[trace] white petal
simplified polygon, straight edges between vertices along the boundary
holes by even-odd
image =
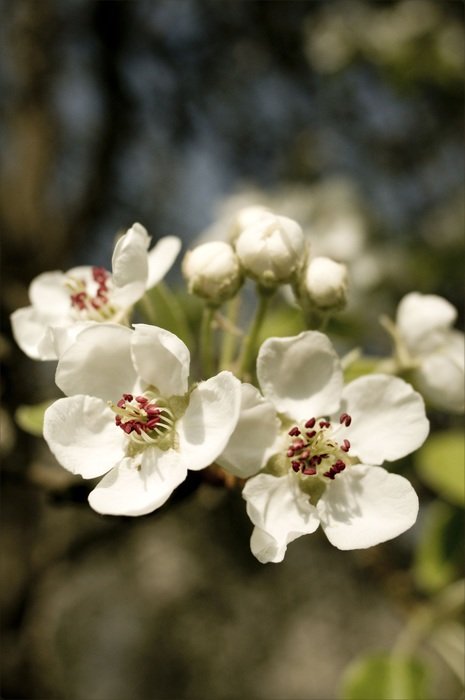
[[[187,470],[181,463],[178,454],[172,450],[164,452],[155,447],[147,449],[137,457],[124,459],[102,479],[96,487],[89,495],[89,502],[92,508],[98,512],[103,514],[137,516],[151,512],[165,503],[175,488],[186,478]]]
[[[359,464],[341,473],[328,485],[317,506],[322,526],[329,540],[334,546],[344,550],[370,547],[398,536],[411,527],[416,521],[418,510],[418,498],[409,481],[400,475],[390,474],[383,468]]]
[[[56,316],[69,314],[71,309],[70,293],[65,284],[67,276],[61,271],[45,272],[36,277],[32,282],[29,288],[29,295],[32,305],[39,311],[46,313],[51,313]]]
[[[425,295],[415,292],[405,296],[398,305],[396,323],[407,345],[413,354],[427,351],[434,348],[441,342],[443,333],[452,325],[456,318],[457,312],[453,305],[443,298],[436,295]]]
[[[61,357],[66,350],[73,344],[80,333],[84,330],[97,324],[95,321],[75,321],[69,320],[66,325],[51,328],[51,333],[53,338],[53,342],[57,357]]]
[[[190,364],[190,353],[185,344],[174,334],[162,328],[145,324],[135,324],[133,336],[131,342],[131,350],[134,364],[140,377],[148,384],[155,386],[164,397],[184,395],[188,388],[188,380]]]
[[[230,372],[225,371],[199,384],[190,394],[188,407],[176,426],[179,439],[179,449],[183,456],[183,462],[190,470],[198,470],[208,466],[215,461],[224,449],[237,423],[239,415],[241,396],[240,381]]]
[[[373,374],[358,378],[344,388],[341,411],[346,412],[352,417],[350,428],[343,427],[336,437],[340,443],[346,437],[350,442],[351,446],[349,454],[356,456],[362,461],[373,464],[381,464],[384,460],[392,461],[402,458],[421,446],[429,433],[429,423],[426,417],[424,402],[420,394],[414,391],[410,384],[397,377]],[[335,415],[334,422],[339,419]]]
[[[147,290],[159,283],[164,277],[172,266],[181,248],[181,240],[175,236],[167,236],[160,239],[152,249],[148,252],[148,267]]]
[[[273,405],[261,396],[260,392],[250,384],[242,383],[241,388],[241,405],[238,423],[224,451],[216,461],[221,466],[234,475],[244,478],[250,477],[264,467],[272,453],[272,447],[278,435],[280,423]]]
[[[123,393],[132,393],[138,388],[136,372],[133,365],[130,352],[130,341],[133,331],[123,326],[112,324],[97,324],[80,332],[76,340],[64,353],[58,363],[55,381],[65,394],[70,395],[84,393],[115,402],[120,399]]]
[[[134,224],[116,243],[112,259],[112,279],[114,287],[111,296],[112,302],[121,307],[126,308],[132,305],[142,297],[145,291],[148,273],[148,255],[147,251],[150,239],[144,227],[139,224]]]
[[[13,335],[17,344],[26,355],[33,359],[44,360],[57,360],[57,355],[54,347],[53,338],[50,329],[50,323],[60,321],[49,315],[41,314],[32,306],[18,309],[12,313],[10,317]]]
[[[318,332],[308,331],[294,337],[282,338],[270,338],[263,343],[259,351],[257,362],[257,377],[264,396],[273,403],[278,413],[284,413],[296,420],[303,420],[316,416],[325,416],[336,410],[339,405],[343,382],[342,373],[339,360],[327,336]]]
[[[315,507],[310,504],[308,496],[299,489],[298,477],[291,473],[281,477],[276,477],[269,474],[260,474],[250,479],[246,484],[243,491],[243,496],[247,502],[247,513],[256,527],[251,540],[251,547],[254,555],[261,563],[282,561],[288,544],[302,535],[312,533],[318,528],[319,520]]]
[[[59,399],[46,410],[44,420],[44,437],[57,460],[68,470],[85,478],[100,476],[113,467],[122,458],[126,435],[115,425],[114,414],[102,400],[84,395],[77,395],[70,397]]]
[[[415,383],[418,389],[431,404],[438,408],[456,413],[464,412],[465,396],[464,365],[464,335],[458,331],[449,331],[444,338],[444,345],[435,352],[424,357],[414,375]]]

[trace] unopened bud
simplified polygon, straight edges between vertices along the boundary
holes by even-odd
[[[305,257],[305,239],[301,228],[297,222],[286,217],[270,214],[259,217],[256,221],[242,231],[236,242],[236,251],[245,272],[263,286],[270,287],[291,282],[296,272],[302,267]]]
[[[186,252],[182,265],[182,271],[188,285],[189,292],[201,297],[213,304],[218,305],[231,298],[235,295],[242,283],[243,279],[239,261],[231,245],[220,241],[213,241],[198,246],[191,251]]]
[[[258,221],[263,217],[271,214],[272,212],[267,208],[261,205],[253,205],[244,207],[237,211],[232,221],[229,233],[229,239],[232,244],[234,244],[241,233],[247,228]]]
[[[345,305],[347,301],[348,276],[346,266],[331,259],[326,257],[316,257],[310,261],[304,273],[303,284],[303,294],[307,298],[311,305],[321,310],[329,310],[336,311],[342,309]]]

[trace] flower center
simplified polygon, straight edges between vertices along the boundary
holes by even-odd
[[[165,405],[163,400],[150,391],[146,391],[143,395],[135,396],[126,392],[117,403],[107,402],[115,415],[115,424],[126,433],[129,438],[132,451],[161,442],[163,438],[171,433],[174,425],[174,417],[172,411]]]
[[[66,285],[70,292],[70,300],[72,308],[76,311],[79,316],[98,321],[107,320],[115,314],[116,310],[110,303],[110,292],[111,276],[109,272],[101,267],[92,267],[92,279],[88,282],[77,277],[69,276],[66,282]]]
[[[286,455],[294,472],[307,476],[323,477],[332,480],[347,467],[347,454],[350,448],[350,440],[344,439],[340,445],[334,438],[336,430],[328,420],[312,417],[302,425],[295,425],[287,432],[291,439]],[[350,426],[352,418],[346,413],[342,413],[340,417],[340,425]]]

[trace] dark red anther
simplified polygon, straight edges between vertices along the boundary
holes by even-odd
[[[314,427],[316,423],[316,419],[314,417],[310,419],[305,423],[305,427],[310,429]]]
[[[319,423],[320,428],[329,428],[330,426],[330,422],[322,420]]]
[[[314,475],[318,472],[317,471],[314,467],[305,467],[302,471],[303,474],[306,475]]]
[[[158,416],[156,416],[147,421],[147,422],[145,425],[147,428],[152,429],[160,422],[160,417]]]
[[[340,416],[340,423],[346,425],[344,426],[349,427],[351,423],[352,419],[350,415],[346,413],[342,413]]]
[[[150,405],[146,405],[144,409],[148,416],[157,416],[160,414],[160,410],[156,405],[152,405],[148,404]]]
[[[289,447],[286,454],[288,455],[286,456],[290,458],[294,456],[294,452],[295,452],[293,448],[291,447]]]
[[[299,472],[301,467],[301,466],[300,462],[296,461],[292,461],[291,464],[292,468],[294,472]]]
[[[102,267],[95,266],[93,267],[92,268],[92,274],[94,281],[100,284],[105,284],[109,276],[109,273]]]
[[[338,473],[344,470],[346,466],[346,465],[342,460],[338,460],[332,465],[331,469]]]
[[[148,399],[144,396],[138,396],[137,395],[136,400],[141,406],[146,406],[144,405],[148,403]]]
[[[345,452],[348,452],[350,448],[350,444],[349,440],[345,439],[344,438],[341,448],[341,450]]]
[[[128,393],[124,393],[123,395],[123,399],[130,402],[133,401],[133,395]]]
[[[314,430],[310,431],[307,431],[306,434],[306,438],[307,436],[310,440],[312,438],[316,435],[316,431]]]
[[[117,406],[124,409],[126,403],[124,399],[120,399],[117,403]]]
[[[76,306],[79,310],[84,310],[86,307],[87,293],[83,291],[75,294],[71,294],[70,297],[72,306]]]
[[[323,473],[323,476],[325,476],[332,480],[334,480],[335,476],[335,474],[331,468],[329,471]]]
[[[288,432],[289,435],[294,437],[300,435],[301,433],[300,429],[297,426],[293,426]]]
[[[300,455],[300,459],[305,460],[310,456],[310,454],[309,450],[304,450]]]

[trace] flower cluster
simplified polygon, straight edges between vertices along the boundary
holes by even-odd
[[[180,239],[166,236],[150,250],[146,228],[136,223],[116,242],[110,272],[100,267],[77,267],[66,272],[45,272],[32,282],[29,292],[31,305],[12,313],[12,330],[21,349],[33,359],[57,360],[55,382],[63,394],[44,413],[44,438],[59,463],[72,473],[94,481],[88,497],[91,507],[100,514],[140,516],[161,507],[192,470],[215,475],[215,483],[241,489],[252,525],[251,550],[260,562],[281,562],[290,542],[320,527],[338,549],[366,548],[400,535],[414,524],[420,504],[409,480],[382,467],[415,451],[426,439],[429,428],[423,397],[447,410],[463,411],[463,335],[451,328],[455,309],[442,298],[413,293],[402,299],[395,322],[383,321],[396,342],[389,372],[375,371],[344,383],[344,365],[327,335],[309,325],[323,322],[344,308],[348,294],[347,269],[340,261],[314,256],[298,222],[258,206],[240,210],[231,225],[229,240],[204,243],[185,253],[181,266],[189,292],[204,303],[203,318],[195,346],[188,347],[174,331],[151,323],[150,304],[134,306],[159,283],[171,267],[180,249]],[[260,343],[263,323],[278,288],[290,287],[307,329],[287,338],[270,334]],[[239,328],[236,301],[246,280],[255,285],[258,295],[257,311],[245,333]],[[224,316],[220,308],[227,301],[228,310]]]

